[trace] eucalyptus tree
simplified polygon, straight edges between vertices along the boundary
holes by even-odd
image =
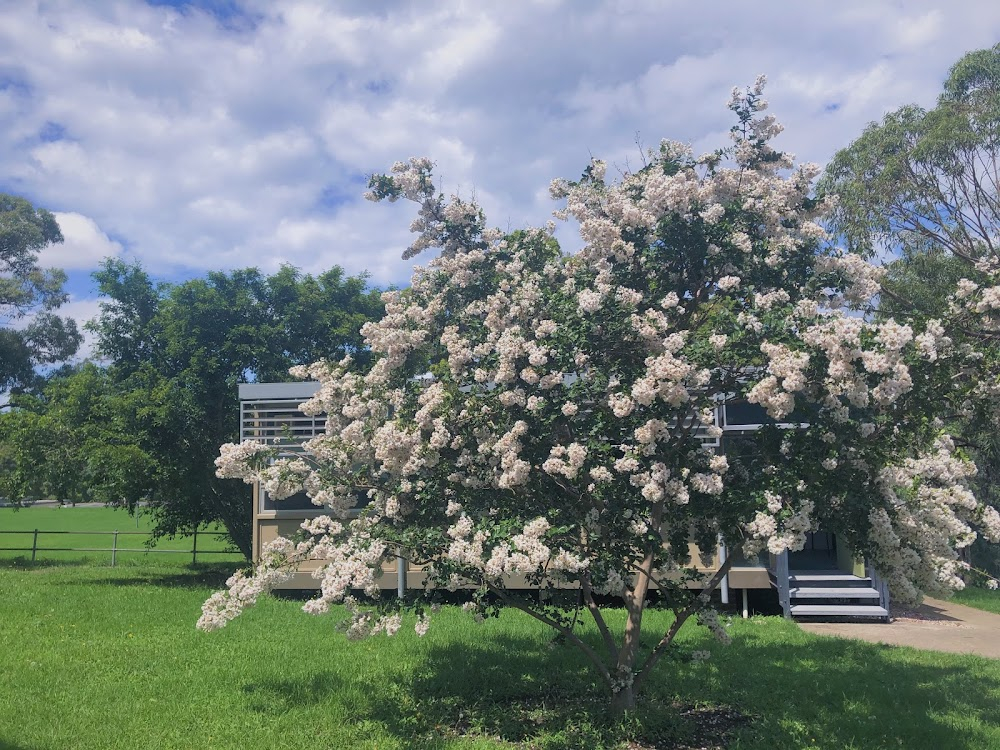
[[[78,349],[81,339],[74,320],[57,316],[53,311],[69,299],[63,288],[66,281],[66,273],[57,269],[44,269],[38,266],[38,253],[51,244],[64,242],[56,218],[49,211],[36,208],[24,198],[0,193],[0,348],[0,392],[32,384],[35,380],[35,368],[40,365],[50,365],[70,358]]]

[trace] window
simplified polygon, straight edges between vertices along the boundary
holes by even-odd
[[[268,494],[262,491],[260,509],[263,512],[286,511],[309,511],[322,512],[323,508],[314,504],[304,491],[295,494],[282,500],[275,500]]]
[[[751,403],[743,399],[727,400],[721,408],[723,429],[729,431],[750,431],[758,429],[766,425],[775,425],[781,428],[796,428],[809,426],[805,417],[800,411],[795,410],[785,417],[785,421],[776,423],[774,419],[768,416],[766,409],[760,405]]]

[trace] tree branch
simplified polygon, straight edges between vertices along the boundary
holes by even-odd
[[[613,661],[617,661],[619,654],[618,648],[613,636],[608,628],[606,623],[600,610],[593,598],[593,593],[588,575],[581,577],[581,590],[584,603],[593,618],[604,641],[606,647]]]
[[[648,656],[636,674],[633,686],[637,694],[649,673],[661,657],[665,650],[672,642],[687,619],[693,614],[704,607],[708,602],[712,593],[732,567],[735,557],[730,556],[709,581],[701,592],[692,603],[679,612],[674,611],[676,619],[661,640]]]
[[[487,587],[509,606],[513,607],[556,630],[583,652],[594,665],[608,685],[612,686],[612,679],[608,668],[595,651],[574,633],[554,619],[534,610],[527,605],[514,598],[510,597],[505,590],[488,581],[485,581]]]

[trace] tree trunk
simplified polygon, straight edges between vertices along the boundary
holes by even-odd
[[[220,503],[220,519],[227,532],[229,540],[235,545],[249,562],[252,558],[252,516],[248,513],[243,517],[234,513],[232,509]]]
[[[630,680],[627,685],[621,686],[621,689],[612,693],[611,710],[613,715],[619,717],[636,708],[636,694],[632,683]]]
[[[251,501],[246,497],[247,493],[238,491],[244,488],[237,488],[235,493],[231,489],[228,493],[215,484],[218,480],[209,480],[213,482],[206,496],[206,504],[208,508],[221,522],[226,529],[230,541],[235,545],[249,562],[252,558],[253,509]]]
[[[229,540],[235,545],[248,561],[252,560],[252,538],[247,534],[246,523],[241,523],[237,524],[230,516],[222,519],[223,524],[226,528]]]

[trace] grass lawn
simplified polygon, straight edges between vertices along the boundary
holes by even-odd
[[[957,603],[983,610],[1000,614],[1000,590],[990,590],[983,588],[969,587],[961,591],[955,593],[952,598]]]
[[[164,550],[192,550],[192,537],[163,538],[151,549],[145,546],[152,523],[151,516],[140,514],[138,519],[129,515],[126,510],[104,507],[39,506],[16,509],[0,507],[0,548],[20,548],[12,551],[0,551],[0,561],[30,557],[34,534],[5,532],[29,532],[39,528],[38,548],[90,548],[111,549],[114,537],[106,533],[118,530],[116,564],[124,564],[176,558],[190,562],[192,557],[179,554],[159,554]],[[72,561],[99,564],[111,564],[111,552],[62,552],[38,551],[36,559],[40,561]],[[223,538],[207,533],[221,530],[215,527],[198,534],[199,556],[202,551],[220,551],[228,549]],[[208,554],[198,560],[238,564],[244,559],[238,552],[228,555]],[[70,534],[46,534],[55,531],[74,532]]]
[[[752,722],[734,728],[729,748],[1000,748],[1000,661],[810,636],[779,617],[733,621],[733,646],[717,646],[695,627],[684,631],[681,649],[711,648],[710,662],[666,661],[658,669],[637,720],[623,728],[603,722],[588,668],[571,647],[553,643],[549,632],[515,611],[478,626],[455,607],[446,607],[434,620],[426,638],[417,638],[410,621],[396,637],[350,643],[332,629],[338,615],[315,618],[300,613],[298,602],[268,599],[220,632],[205,635],[193,628],[203,600],[226,575],[207,568],[192,570],[179,563],[113,568],[65,562],[51,566],[0,565],[0,750],[34,750],[72,748],[496,748],[500,747],[587,748],[624,746],[625,736],[645,737],[643,746],[670,746],[691,731],[691,718],[726,705],[746,714]]]

